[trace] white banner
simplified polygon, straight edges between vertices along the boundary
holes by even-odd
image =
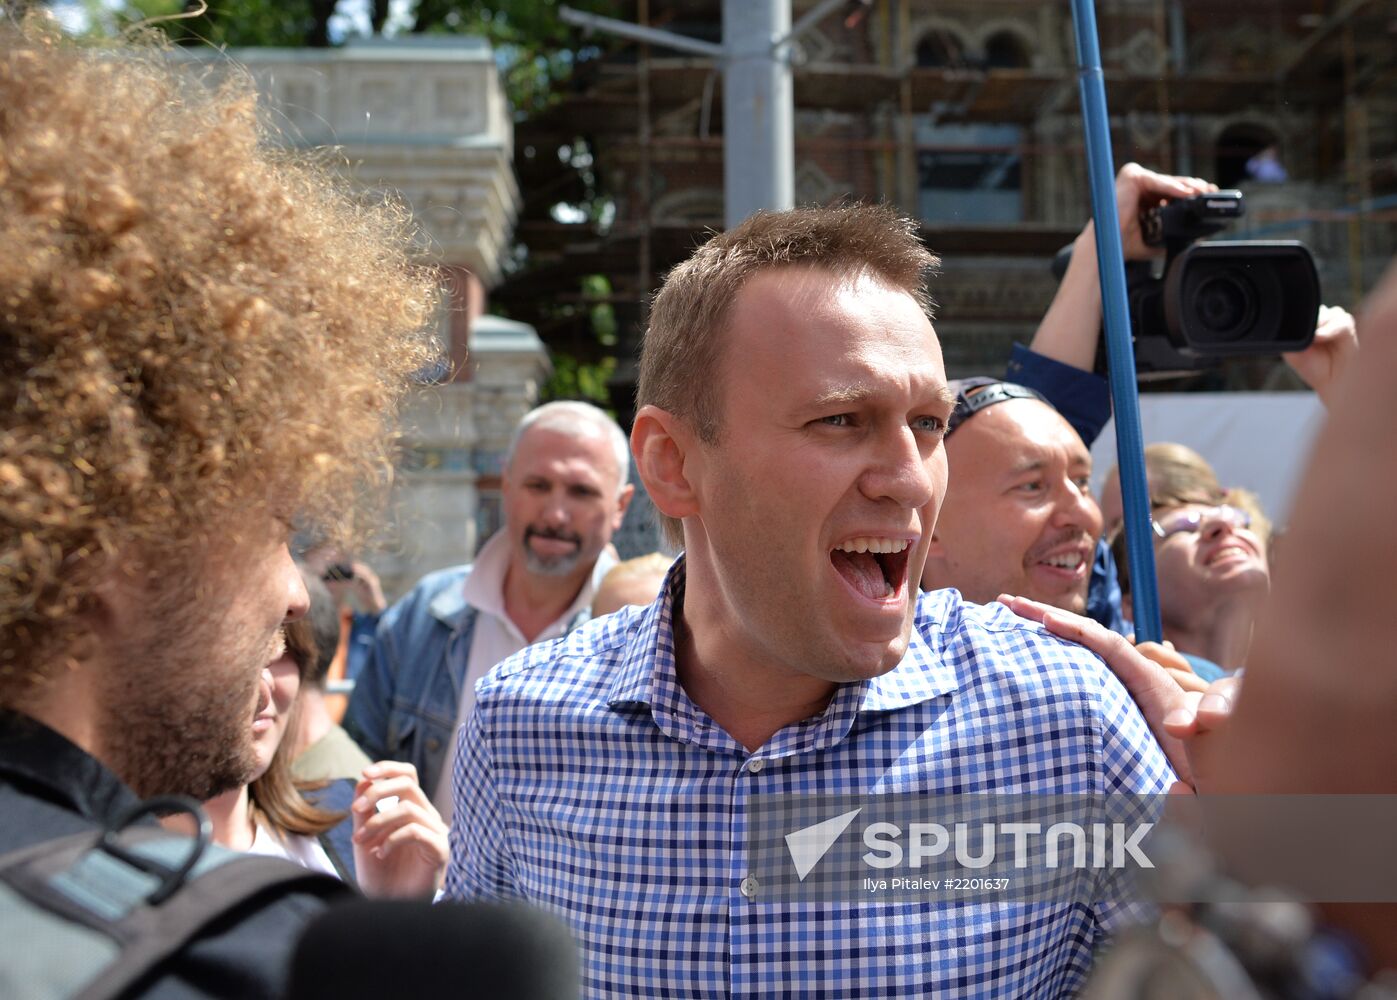
[[[1294,491],[1307,462],[1312,441],[1326,414],[1314,392],[1233,392],[1229,393],[1145,393],[1139,397],[1145,445],[1169,440],[1190,446],[1211,463],[1224,487],[1244,487],[1258,494],[1269,517],[1282,525],[1288,516]],[[1093,488],[1098,496],[1107,471],[1117,463],[1114,421],[1109,422],[1092,449],[1094,467]]]

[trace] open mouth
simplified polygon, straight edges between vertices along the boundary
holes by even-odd
[[[1082,567],[1086,561],[1085,555],[1078,551],[1073,551],[1052,555],[1041,560],[1041,564],[1065,572],[1074,573]]]
[[[871,601],[883,602],[901,595],[905,590],[908,562],[911,544],[910,540],[875,537],[858,537],[846,541],[831,551],[830,558],[835,569],[853,590]]]
[[[1036,547],[1026,557],[1025,566],[1027,570],[1046,574],[1043,579],[1075,583],[1085,579],[1090,570],[1094,552],[1093,547],[1076,535],[1066,538],[1060,535],[1048,544]]]
[[[1239,559],[1252,559],[1253,553],[1240,543],[1229,543],[1221,547],[1208,557],[1205,564],[1210,566]]]

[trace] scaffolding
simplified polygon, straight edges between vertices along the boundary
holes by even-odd
[[[878,0],[860,17],[833,10],[794,50],[796,198],[804,204],[853,197],[888,201],[923,221],[926,243],[947,261],[935,290],[942,307],[939,325],[952,373],[998,368],[1009,340],[1028,337],[1054,290],[1045,261],[1072,239],[1089,213],[1067,7],[1020,0],[987,0],[959,5],[928,0]],[[1245,183],[1251,213],[1242,236],[1302,238],[1317,251],[1328,301],[1354,305],[1394,249],[1392,220],[1397,213],[1397,59],[1397,0],[1238,0],[1225,11],[1197,0],[1118,0],[1098,6],[1117,158],[1227,181],[1269,142],[1288,175],[1283,183]],[[517,165],[527,202],[515,236],[527,249],[527,262],[495,295],[512,316],[534,323],[550,346],[583,356],[593,343],[585,307],[603,303],[615,309],[623,358],[634,354],[655,283],[722,222],[724,106],[713,60],[651,44],[620,43],[603,58],[580,64],[566,97],[517,127]],[[714,44],[721,38],[719,0],[635,0],[619,5],[628,20]],[[552,154],[583,138],[600,187],[614,204],[614,217],[584,224],[558,221],[549,210],[577,193],[574,173]],[[1274,366],[1251,364],[1229,373],[1234,385],[1275,384]],[[614,403],[623,416],[629,409],[634,374],[624,362],[615,375]],[[605,274],[608,294],[583,293],[581,278]],[[984,185],[984,189],[936,188],[938,176]],[[946,204],[974,209],[964,218],[946,214]],[[797,18],[816,6],[796,3]]]

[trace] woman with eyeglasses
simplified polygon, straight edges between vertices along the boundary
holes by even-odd
[[[1184,445],[1164,443],[1145,448],[1163,636],[1202,679],[1210,681],[1245,666],[1255,620],[1270,590],[1269,552],[1270,526],[1255,496],[1246,490],[1224,490],[1206,460]],[[1123,533],[1118,533],[1113,544],[1128,608],[1129,578]]]

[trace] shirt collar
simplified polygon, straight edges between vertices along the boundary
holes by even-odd
[[[667,574],[658,600],[643,610],[607,696],[607,703],[615,708],[625,704],[656,706],[674,702],[669,693],[678,688],[674,633],[674,608],[682,605],[685,583],[685,559],[682,553]],[[956,690],[959,685],[955,669],[947,663],[928,637],[939,639],[946,623],[938,620],[925,594],[919,596],[916,618],[905,655],[894,670],[870,680],[844,685],[836,695],[830,711],[840,712],[852,707],[856,714],[887,712],[913,706]]]
[[[471,571],[459,591],[460,600],[486,613],[499,617],[504,617],[503,587],[509,564],[510,540],[505,529],[493,534],[481,548],[472,564]]]
[[[453,627],[468,605],[505,622],[509,620],[504,608],[503,587],[510,557],[510,540],[505,530],[493,534],[480,549],[462,586],[446,588],[430,602],[430,611],[435,618]],[[572,603],[558,619],[570,631],[578,620],[585,618],[597,588],[606,574],[618,561],[612,546],[608,545],[597,559],[590,576]]]
[[[613,707],[629,704],[649,706],[654,703],[656,683],[664,674],[677,679],[673,624],[676,601],[681,603],[685,587],[684,558],[682,553],[668,571],[661,587],[659,598],[641,611],[638,627],[629,641],[606,700]]]
[[[959,685],[956,670],[947,661],[940,648],[940,641],[945,634],[945,623],[928,614],[929,602],[923,593],[918,599],[918,606],[907,649],[901,661],[893,670],[860,684],[863,688],[859,709],[860,713],[888,712],[918,704],[954,691]]]
[[[109,826],[140,802],[136,795],[100,762],[56,731],[27,716],[0,708],[0,769],[46,791],[49,796],[66,804],[81,815],[101,825]]]

